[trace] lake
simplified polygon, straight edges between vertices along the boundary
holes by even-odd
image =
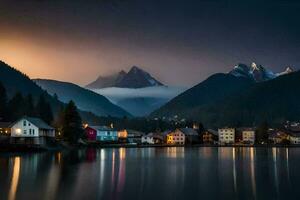
[[[300,148],[261,148],[203,147],[197,148],[170,147],[166,148],[123,148],[101,149],[91,148],[75,151],[20,154],[0,154],[0,199],[16,200],[15,199],[37,200],[67,199],[74,200],[85,199],[89,200],[98,199],[112,200],[123,199],[142,199],[146,200],[163,199],[300,199]]]

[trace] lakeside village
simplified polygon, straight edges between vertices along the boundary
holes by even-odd
[[[262,146],[273,145],[287,145],[296,146],[300,144],[300,122],[287,122],[281,125],[280,128],[270,128],[266,122],[257,127],[220,127],[216,130],[208,129],[204,129],[202,123],[190,122],[181,123],[183,119],[172,122],[156,119],[151,120],[147,119],[116,119],[109,117],[104,117],[92,124],[88,124],[82,121],[80,113],[73,100],[66,104],[62,104],[60,109],[56,113],[55,118],[50,103],[46,101],[47,94],[41,94],[39,98],[35,102],[31,94],[25,97],[18,93],[8,101],[6,95],[5,88],[0,86],[0,151],[8,151],[47,150],[63,148],[73,148],[79,146],[108,147],[151,147],[155,146],[159,147],[168,146],[233,146],[238,145],[243,146],[264,145]]]
[[[177,128],[173,130],[167,130],[160,132],[156,132],[144,133],[139,131],[127,129],[118,130],[114,128],[112,123],[110,126],[91,126],[87,124],[82,124],[83,136],[79,140],[81,145],[100,147],[128,147],[175,146],[242,146],[265,145],[300,145],[300,123],[294,122],[286,122],[282,129],[274,129],[268,128],[263,131],[264,127],[256,128],[243,128],[223,127],[216,130],[209,129],[201,131],[197,124],[193,124],[192,127]],[[42,148],[52,144],[59,143],[64,141],[61,133],[41,119],[37,118],[24,116],[12,123],[6,122],[0,122],[0,128],[1,144],[16,146],[33,146]]]

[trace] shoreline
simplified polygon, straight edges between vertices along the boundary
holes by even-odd
[[[234,147],[241,148],[252,148],[250,147],[257,148],[299,148],[300,146],[300,145],[281,145],[277,144],[257,145],[259,144],[253,145],[217,145],[201,144],[179,145],[154,144],[154,145],[131,144],[125,143],[127,144],[86,144],[68,145],[68,146],[57,143],[59,144],[55,147],[48,147],[39,145],[17,144],[1,144],[0,147],[0,153],[29,153],[48,152],[55,151],[70,150],[74,150],[84,148],[164,148],[173,147],[178,148],[176,147],[193,148],[203,148],[207,147],[222,148],[230,147],[230,148]]]

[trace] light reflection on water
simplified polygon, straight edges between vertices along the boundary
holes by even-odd
[[[0,158],[0,199],[16,200],[21,199],[139,199],[221,199],[282,199],[287,198],[298,199],[298,188],[300,184],[300,148],[239,148],[235,147],[213,148],[209,147],[199,148],[170,147],[168,148],[159,148],[127,149],[123,148],[117,149],[98,149],[90,148],[77,151],[49,153],[28,154],[13,156],[2,154]]]

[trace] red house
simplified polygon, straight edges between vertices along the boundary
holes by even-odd
[[[85,129],[85,133],[88,140],[96,140],[97,130],[94,129],[90,127],[86,127]]]

